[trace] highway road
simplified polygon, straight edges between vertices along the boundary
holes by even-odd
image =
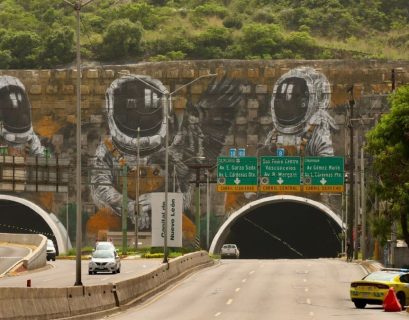
[[[381,306],[370,306],[363,309],[356,309],[349,298],[349,288],[351,280],[361,279],[365,274],[364,269],[360,265],[333,259],[316,259],[314,260],[223,260],[216,266],[204,269],[192,275],[142,304],[133,307],[117,314],[103,318],[113,320],[127,320],[133,319],[156,320],[164,319],[169,320],[265,320],[328,320],[332,319],[341,320],[375,320],[409,319],[406,311],[393,313],[385,313]]]
[[[57,259],[56,261],[48,261],[46,267],[28,272],[25,272],[15,276],[7,276],[0,278],[0,287],[25,287],[29,278],[31,281],[31,287],[61,287],[74,285],[76,278],[76,260],[61,260]],[[83,260],[81,266],[82,271],[81,276],[83,285],[94,285],[111,283],[131,278],[147,273],[156,268],[162,263],[162,259],[134,259],[130,260],[121,260],[121,274],[100,273],[93,275],[88,275],[88,264],[89,260]]]
[[[19,246],[13,246],[8,244],[6,245],[0,245],[0,275],[1,275],[14,265],[17,262],[22,259],[30,253],[30,249],[28,248],[23,247]]]

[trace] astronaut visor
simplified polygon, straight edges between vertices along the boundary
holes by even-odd
[[[294,125],[303,120],[307,113],[309,98],[309,93],[307,84],[305,79],[294,77],[286,79],[277,86],[274,101],[273,112],[274,112],[278,122],[282,125]]]
[[[120,85],[113,90],[112,98],[113,116],[114,120],[119,130],[130,137],[137,137],[137,128],[140,127],[140,136],[151,136],[158,133],[161,127],[163,118],[162,96],[159,92],[139,81],[133,79],[120,84]]]
[[[25,91],[22,87],[15,85],[8,84],[10,85],[5,86],[0,89],[0,118],[3,124],[4,128],[10,132],[15,133],[23,133],[28,131],[31,127],[31,107],[27,95]]]

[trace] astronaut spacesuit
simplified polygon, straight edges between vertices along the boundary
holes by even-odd
[[[30,154],[35,155],[44,155],[44,149],[38,136],[34,133],[31,120],[31,105],[24,86],[19,79],[11,76],[0,76],[0,115],[1,123],[0,134],[8,147],[19,151],[20,155],[25,153],[25,145],[28,145]]]
[[[164,119],[164,108],[167,102],[163,95],[168,92],[160,81],[147,76],[137,75],[129,75],[116,80],[111,84],[106,93],[106,107],[110,137],[101,142],[97,148],[94,165],[91,175],[91,193],[95,204],[100,208],[109,207],[117,214],[121,214],[123,196],[121,188],[122,183],[118,183],[118,167],[121,162],[127,164],[130,169],[128,177],[128,197],[135,200],[135,194],[138,137],[137,131],[140,127],[139,140],[140,164],[139,189],[140,187],[138,222],[139,230],[149,231],[151,227],[150,192],[160,192],[164,190],[164,161],[166,126]],[[169,140],[174,144],[168,148],[170,168],[179,161],[175,145],[177,145],[177,138]],[[131,200],[128,204],[128,213],[131,220],[135,223],[135,201]],[[178,177],[185,176],[189,173],[186,166],[175,165]],[[169,117],[168,125],[172,136],[175,121],[174,117]]]
[[[335,122],[331,116],[327,112],[330,102],[331,89],[327,79],[324,75],[309,67],[299,67],[291,70],[279,78],[274,87],[271,103],[271,108],[273,127],[266,138],[265,145],[269,149],[269,153],[276,154],[278,148],[284,148],[286,155],[313,156],[334,156],[331,134],[331,129],[337,129]]]

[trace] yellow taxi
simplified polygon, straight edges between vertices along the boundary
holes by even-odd
[[[367,275],[361,280],[352,282],[350,288],[350,297],[356,308],[362,309],[368,304],[382,305],[384,298],[388,292],[389,288],[393,287],[399,301],[403,309],[409,300],[409,269],[405,269],[385,268]]]

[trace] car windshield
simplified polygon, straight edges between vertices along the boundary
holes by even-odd
[[[47,246],[50,247],[54,247],[54,245],[52,241],[53,240],[47,240]]]
[[[364,278],[364,280],[377,281],[391,281],[398,275],[397,273],[379,272],[375,272],[368,275],[368,276]]]
[[[114,246],[112,244],[108,243],[99,243],[101,244],[97,244],[96,249],[97,250],[110,250],[114,248]]]
[[[112,251],[104,250],[98,250],[93,253],[93,258],[114,258],[114,253]]]
[[[235,248],[236,246],[232,244],[226,244],[228,245],[223,245],[223,248]]]

